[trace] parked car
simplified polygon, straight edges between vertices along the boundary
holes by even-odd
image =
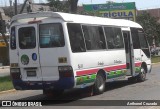
[[[155,47],[151,46],[151,55],[158,55],[160,50],[160,47]]]

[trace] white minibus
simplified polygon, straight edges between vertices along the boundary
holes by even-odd
[[[105,88],[105,82],[113,81],[126,78],[133,78],[139,81],[145,81],[147,73],[151,72],[151,59],[150,52],[146,37],[144,32],[141,26],[133,21],[118,19],[114,19],[104,18],[92,16],[80,15],[57,12],[34,12],[14,16],[11,20],[10,33],[10,72],[15,90],[43,90],[44,94],[49,91],[58,94],[62,93],[66,89],[93,87],[94,94],[100,94],[104,92]]]

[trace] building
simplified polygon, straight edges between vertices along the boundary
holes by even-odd
[[[137,13],[138,15],[144,13],[142,12],[147,12],[148,13],[153,17],[157,18],[159,23],[160,23],[160,8],[155,8],[157,9],[151,9],[141,10],[137,10]]]

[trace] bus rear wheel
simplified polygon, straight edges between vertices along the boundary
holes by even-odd
[[[100,94],[102,94],[105,90],[105,80],[103,76],[103,74],[99,73],[97,75],[93,89],[93,91],[95,95]]]

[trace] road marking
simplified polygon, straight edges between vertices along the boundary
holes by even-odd
[[[0,66],[0,69],[10,68],[10,66]]]
[[[153,64],[151,65],[160,64],[160,62],[156,62],[158,63],[150,63]]]

